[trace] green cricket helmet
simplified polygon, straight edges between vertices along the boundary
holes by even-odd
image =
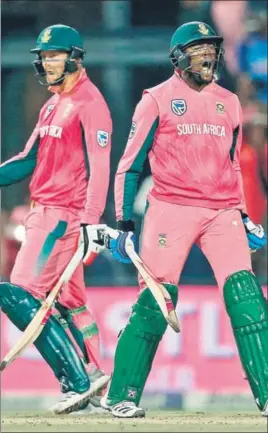
[[[57,85],[61,84],[68,73],[72,73],[77,71],[77,64],[74,60],[81,58],[83,59],[85,52],[83,45],[83,41],[78,31],[72,27],[61,24],[57,24],[45,28],[39,35],[36,42],[36,47],[29,51],[37,55],[37,59],[33,63],[34,68],[38,76],[45,76],[46,74],[42,64],[41,53],[43,51],[53,51],[66,52],[68,56],[65,62],[65,68],[62,76],[55,82],[49,85]],[[45,85],[44,81],[40,81],[41,84]]]
[[[216,48],[216,62],[214,68],[215,75],[218,75],[219,66],[223,63],[224,49],[222,48],[223,38],[217,35],[215,31],[210,26],[205,23],[197,21],[193,21],[184,24],[177,28],[171,39],[170,46],[170,54],[169,56],[172,63],[175,68],[181,70],[189,70],[191,67],[189,54],[185,53],[186,48],[199,44],[210,43],[214,44]]]

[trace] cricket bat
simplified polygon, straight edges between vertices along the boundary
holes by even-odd
[[[150,290],[155,299],[159,306],[167,322],[176,333],[180,332],[180,327],[178,318],[170,295],[164,285],[157,281],[149,269],[135,251],[132,245],[132,241],[129,245],[127,242],[125,248],[128,255],[137,269]],[[105,233],[112,237],[112,238],[116,238],[118,234],[117,230],[112,229],[107,226]]]
[[[84,247],[82,244],[77,250],[56,284],[53,288],[40,308],[32,320],[26,328],[23,333],[21,337],[16,344],[6,355],[1,362],[0,367],[1,372],[19,356],[24,352],[24,350],[38,338],[51,314],[51,309],[55,301],[61,293],[64,284],[66,284],[70,279],[83,257]]]

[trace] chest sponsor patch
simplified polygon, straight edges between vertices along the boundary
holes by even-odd
[[[176,99],[171,101],[171,108],[173,113],[179,116],[182,116],[187,110],[187,105],[185,100],[183,99]]]
[[[106,147],[108,143],[109,135],[109,133],[105,131],[101,130],[98,130],[97,133],[97,140],[98,144],[102,147]]]
[[[132,123],[130,131],[129,136],[128,138],[130,139],[135,135],[136,131],[137,125],[135,121],[132,121]]]

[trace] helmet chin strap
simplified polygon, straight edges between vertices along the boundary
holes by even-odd
[[[41,85],[47,87],[53,86],[57,86],[61,85],[64,82],[65,78],[70,74],[67,72],[63,72],[63,73],[58,79],[53,82],[50,83],[46,81],[41,81],[40,79],[38,80]],[[43,75],[45,76],[48,74],[44,73]],[[36,74],[39,75],[41,74]]]

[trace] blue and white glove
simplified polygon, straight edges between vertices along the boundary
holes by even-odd
[[[135,226],[134,228],[134,223],[130,220],[126,221],[118,221],[117,225],[118,229],[113,231],[106,236],[104,242],[106,247],[110,249],[112,256],[119,262],[127,264],[131,263],[131,260],[127,253],[126,249],[126,245],[130,246],[137,252],[137,238],[134,232]]]
[[[97,255],[105,249],[103,242],[102,235],[106,226],[105,224],[97,224],[91,225],[82,223],[80,227],[79,246],[82,244],[84,248],[83,263],[86,265],[90,265],[95,259]]]
[[[265,246],[267,242],[267,238],[263,228],[260,224],[256,224],[249,218],[247,214],[243,213],[242,212],[242,216],[243,224],[244,224],[247,236],[250,250],[253,252]]]

